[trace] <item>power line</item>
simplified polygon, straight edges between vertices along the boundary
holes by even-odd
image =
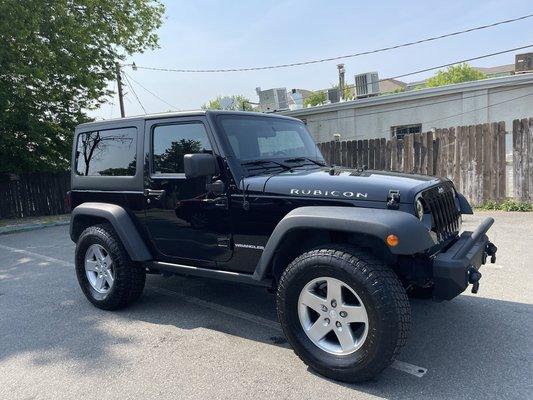
[[[421,73],[454,65],[481,59],[498,55],[516,51],[528,48],[533,47],[533,43],[528,45],[522,46],[510,49],[488,54],[480,56],[462,60],[451,63],[444,64],[436,67],[433,67],[420,70],[405,74],[394,76],[388,79],[396,79],[407,76]]]
[[[128,77],[125,73],[124,76],[129,87],[132,91],[137,101],[141,107],[144,112],[144,114],[147,114],[147,112],[145,108],[139,98],[133,87],[130,82]]]
[[[380,79],[376,81],[371,81],[370,84],[377,83],[389,80],[396,79],[408,76],[443,68],[455,65],[477,60],[494,56],[528,48],[533,47],[533,43],[528,45],[522,46],[510,49],[500,51],[471,58],[457,61],[432,67],[427,68],[386,78]],[[351,84],[349,85],[345,85],[345,87],[355,87],[355,84]]]
[[[134,79],[129,75],[124,72],[124,75],[128,77],[131,81],[135,83],[147,92],[153,96],[158,99],[162,102],[171,107],[173,108],[171,109],[177,110],[178,108],[168,102],[155,93],[148,89],[140,83]]]
[[[371,84],[399,78],[433,70],[447,67],[467,62],[481,59],[528,48],[533,47],[533,43],[529,45],[527,45],[505,50],[474,57],[432,67],[430,67],[415,71],[401,74],[395,76],[379,79],[379,80],[370,82]],[[130,79],[159,100],[176,109],[178,108],[169,103],[156,94],[149,90],[124,72],[125,78]],[[358,115],[361,116],[381,113],[386,111],[377,111],[379,112]],[[345,88],[351,88],[357,86],[353,84],[345,85]],[[443,100],[443,101],[432,103],[433,104],[444,103],[452,100]],[[400,109],[406,109],[413,108],[413,106],[408,106]],[[128,79],[128,82],[131,88],[131,84]],[[471,96],[476,98],[477,95]],[[465,99],[470,97],[464,97]],[[331,119],[337,119],[336,117]]]
[[[519,17],[500,21],[490,24],[483,25],[463,30],[426,38],[419,40],[391,46],[350,54],[333,57],[298,62],[256,67],[227,68],[205,69],[181,69],[141,66],[135,66],[140,69],[158,71],[188,73],[213,73],[236,72],[253,71],[275,69],[293,67],[313,64],[344,59],[358,57],[364,55],[372,54],[391,50],[420,44],[467,33],[527,19],[533,17],[533,13]]]

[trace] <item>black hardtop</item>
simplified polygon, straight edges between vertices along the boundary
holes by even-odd
[[[290,120],[299,121],[301,120],[295,118],[273,113],[266,113],[243,111],[210,110],[193,110],[191,111],[181,111],[160,113],[132,116],[120,118],[115,118],[104,120],[94,121],[80,124],[76,127],[76,131],[84,131],[104,128],[110,126],[131,125],[148,120],[184,117],[204,116],[215,117],[219,115],[235,115],[250,116],[267,117]]]

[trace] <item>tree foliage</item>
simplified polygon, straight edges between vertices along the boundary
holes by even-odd
[[[158,173],[172,173],[184,170],[184,156],[187,154],[202,153],[202,143],[199,141],[191,139],[181,139],[178,141],[173,141],[170,148],[169,148],[162,154],[154,154],[154,170]]]
[[[157,47],[158,37],[155,31],[161,25],[164,8],[158,1],[146,0],[23,0],[1,0],[0,5],[0,172],[13,172],[43,170],[61,170],[68,167],[72,134],[75,124],[89,120],[84,111],[99,107],[110,93],[107,89],[107,81],[115,79],[115,65],[128,55]]]
[[[218,96],[202,106],[202,109],[207,110],[222,110],[221,101],[222,98],[227,97],[233,99],[233,105],[228,109],[235,111],[253,111],[254,107],[250,104],[250,100],[244,96],[240,95],[233,95],[231,96]]]
[[[427,79],[426,87],[435,87],[465,82],[478,80],[486,78],[485,74],[475,69],[466,63],[464,63],[457,65],[448,67],[446,71],[440,70],[431,78]]]
[[[326,92],[324,91],[318,91],[311,94],[311,95],[304,99],[304,107],[312,107],[320,105],[326,102],[327,98]]]

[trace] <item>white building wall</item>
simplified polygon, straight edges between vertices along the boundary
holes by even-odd
[[[320,107],[292,111],[284,114],[303,119],[317,142],[333,140],[333,135],[337,133],[341,135],[341,140],[384,138],[391,138],[391,127],[401,125],[422,124],[422,131],[428,131],[434,128],[446,128],[456,126],[505,121],[507,130],[511,131],[513,119],[533,116],[533,74],[527,74],[486,80],[439,88],[428,89],[343,103],[338,103]]]

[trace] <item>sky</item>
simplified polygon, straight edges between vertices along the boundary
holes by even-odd
[[[217,1],[213,0],[175,1],[167,0],[164,23],[158,32],[160,49],[130,56],[126,63],[134,62],[140,66],[193,69],[250,67],[304,61],[365,51],[448,33],[533,13],[533,4],[530,0],[482,1],[398,1],[278,0]],[[130,82],[147,113],[197,109],[214,97],[238,94],[246,96],[252,101],[258,101],[255,88],[266,89],[280,87],[314,90],[328,88],[337,83],[338,78],[336,64],[342,61],[346,66],[346,84],[353,84],[355,74],[377,70],[380,79],[498,51],[533,44],[533,18],[521,21],[414,46],[375,54],[305,66],[261,71],[226,73],[183,73],[125,69],[126,74],[165,101],[160,100],[134,82]],[[116,94],[99,109],[88,113],[99,120],[120,117]],[[473,66],[491,66],[514,63],[514,52],[472,62]],[[129,87],[125,87],[125,102],[126,116],[145,114]],[[434,72],[405,77],[403,81],[416,81],[431,76]],[[116,82],[109,82],[109,89],[116,91]]]

